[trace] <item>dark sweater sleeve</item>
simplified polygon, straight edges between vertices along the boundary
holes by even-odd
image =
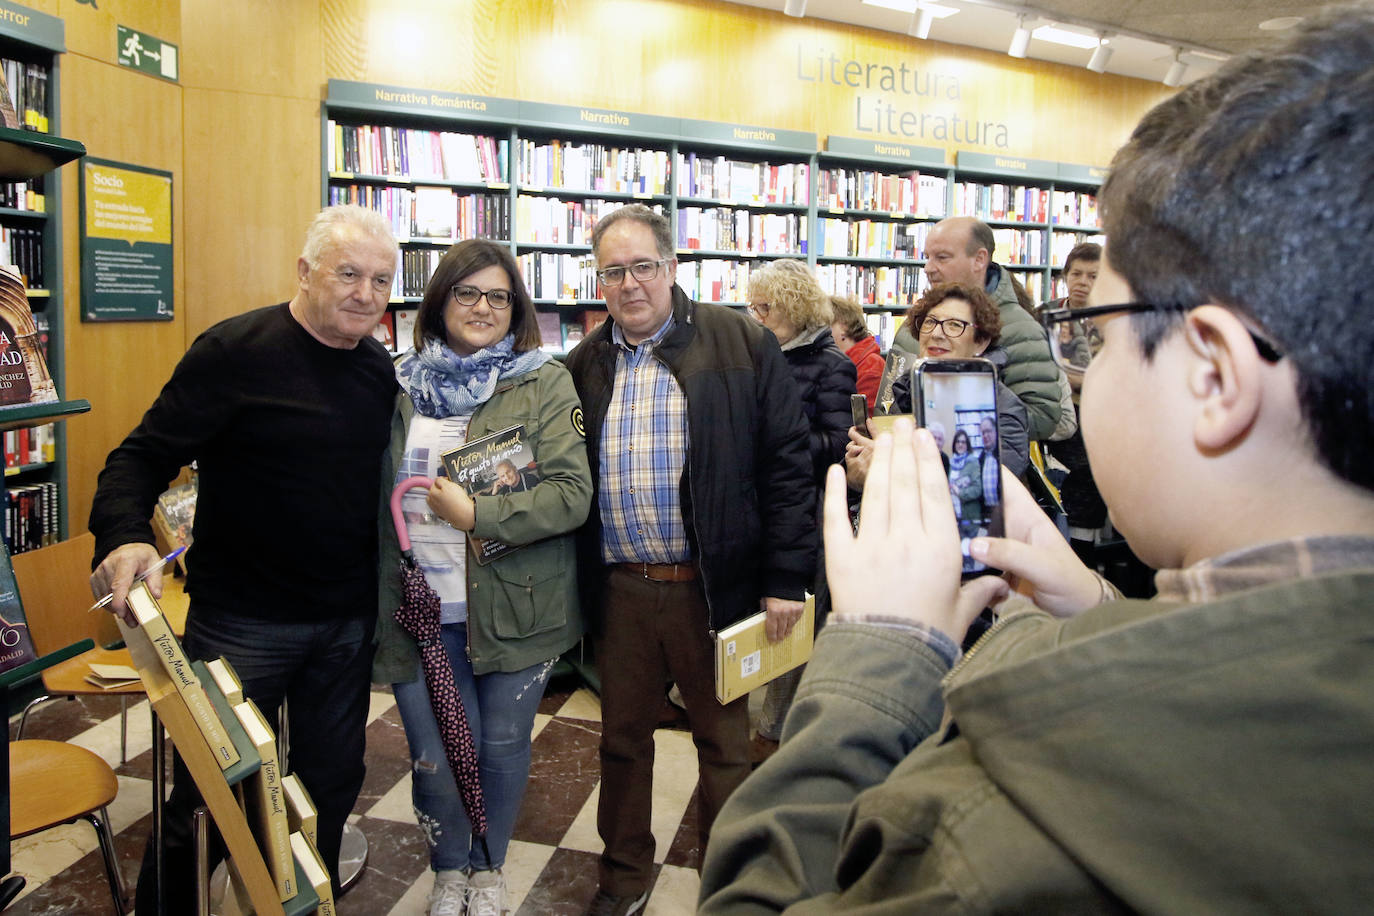
[[[126,542],[155,543],[150,521],[157,498],[179,471],[196,457],[202,446],[222,429],[238,406],[233,387],[223,382],[234,377],[223,348],[218,340],[204,334],[194,342],[136,428],[108,456],[104,469],[100,472],[88,524],[96,539],[93,567],[112,551]]]

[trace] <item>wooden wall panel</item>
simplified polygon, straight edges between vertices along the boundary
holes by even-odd
[[[187,193],[182,178],[182,143],[181,90],[177,85],[71,52],[62,59],[63,132],[84,142],[89,155],[173,172],[174,320],[170,322],[88,323],[80,321],[79,165],[64,166],[63,179],[66,383],[63,396],[89,398],[93,407],[90,415],[68,423],[68,521],[72,534],[84,530],[98,473],[109,450],[131,430],[155,396],[185,347],[186,308],[184,240]]]
[[[176,4],[151,0],[101,0],[96,4],[74,0],[62,0],[47,5],[58,7],[55,11],[37,3],[25,3],[49,12],[64,19],[68,52],[117,65],[117,24],[135,29],[180,46],[181,11]]]
[[[318,101],[236,92],[187,88],[185,94],[186,187],[193,200],[187,211],[187,345],[194,336],[215,322],[250,309],[290,299],[296,291],[295,265],[308,223],[320,207],[320,106]]]
[[[822,138],[833,134],[1103,165],[1143,112],[1172,91],[1158,83],[1092,73],[1087,70],[810,19],[794,20],[776,12],[708,0],[528,0],[517,5],[495,0],[321,0],[321,25],[324,36],[351,36],[324,49],[325,76],[347,79],[812,131]],[[897,74],[907,67],[908,91],[882,84],[883,67]],[[901,114],[927,127],[923,137],[902,132]],[[953,117],[980,125],[954,136]],[[859,68],[849,85],[843,67],[850,60]],[[935,119],[946,120],[941,137]]]

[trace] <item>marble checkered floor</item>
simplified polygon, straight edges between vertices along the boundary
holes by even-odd
[[[596,857],[601,847],[595,827],[599,777],[597,754],[601,714],[596,696],[570,679],[550,683],[534,726],[531,778],[506,864],[510,912],[523,916],[582,913],[596,890]],[[424,842],[411,810],[409,765],[403,729],[389,691],[373,692],[367,735],[367,778],[352,816],[369,840],[370,853],[364,876],[338,903],[341,916],[422,916],[432,880]],[[128,762],[119,766],[119,701],[111,696],[50,703],[31,715],[25,737],[68,740],[94,751],[117,767],[120,789],[110,813],[123,874],[132,889],[150,824],[152,752],[147,701],[130,706]],[[646,913],[673,916],[693,912],[698,886],[694,791],[697,779],[695,752],[687,731],[661,728],[656,733],[654,820],[658,867]],[[113,909],[93,831],[84,823],[57,828],[13,843],[13,870],[27,877],[26,893],[5,912],[25,916],[111,913]]]

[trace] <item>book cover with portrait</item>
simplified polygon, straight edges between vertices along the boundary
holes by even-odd
[[[533,452],[525,440],[523,425],[516,425],[468,442],[457,448],[442,453],[441,458],[446,475],[454,482],[460,484],[470,496],[496,496],[533,489],[540,479]],[[518,548],[500,541],[469,536],[474,556],[479,564],[483,565]]]

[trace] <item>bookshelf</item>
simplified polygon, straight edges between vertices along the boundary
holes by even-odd
[[[0,127],[0,259],[17,265],[25,276],[29,302],[49,370],[60,397],[65,387],[63,332],[64,296],[62,274],[61,183],[53,171],[85,154],[82,143],[60,137],[60,56],[66,51],[63,20],[29,9],[24,16],[0,19],[0,63],[20,127]],[[66,537],[66,430],[60,419],[90,410],[89,401],[73,400],[0,408],[0,427],[5,443],[6,535],[12,550],[30,549]]]
[[[1070,247],[1097,234],[1095,197],[1104,169],[959,150],[952,166],[944,149],[883,140],[830,136],[819,150],[816,134],[765,127],[514,100],[330,79],[322,112],[322,203],[360,202],[390,215],[402,245],[404,266],[387,320],[401,350],[411,341],[403,329],[432,268],[449,244],[461,237],[489,237],[510,243],[539,312],[547,349],[561,353],[583,335],[605,308],[595,280],[589,235],[597,217],[626,203],[641,202],[667,215],[675,235],[679,285],[696,300],[743,306],[750,270],[771,258],[806,259],[827,291],[860,299],[885,346],[898,316],[925,290],[924,242],[931,225],[948,215],[974,215],[989,222],[998,240],[994,260],[1013,269],[1039,302],[1053,297],[1057,270]],[[416,214],[441,212],[455,214],[421,221]],[[440,228],[432,237],[417,231],[426,223]]]

